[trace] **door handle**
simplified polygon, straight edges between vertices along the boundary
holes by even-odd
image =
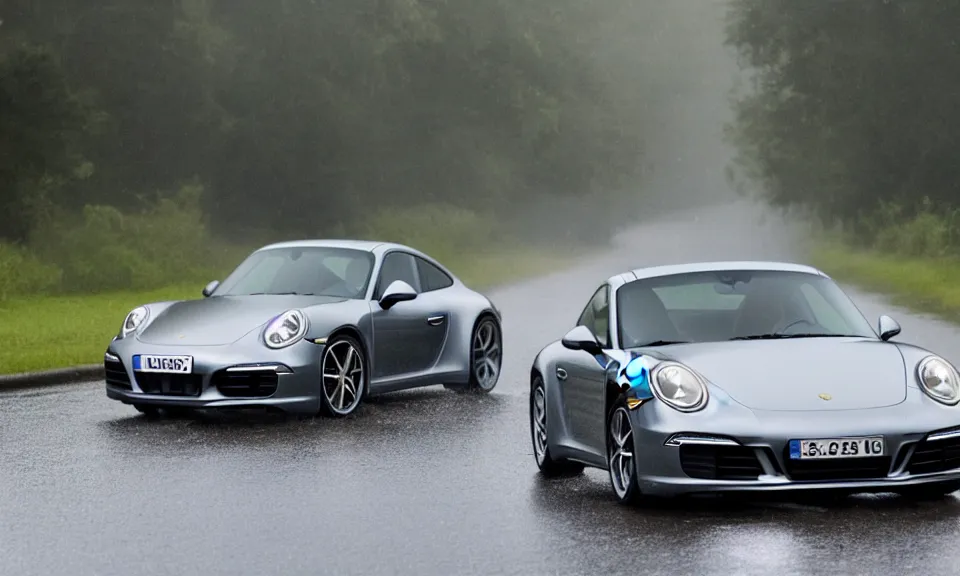
[[[438,316],[427,317],[427,323],[432,326],[438,326],[442,324],[445,318],[442,314]]]
[[[560,367],[556,367],[556,374],[558,379],[562,381],[567,379],[567,371]]]

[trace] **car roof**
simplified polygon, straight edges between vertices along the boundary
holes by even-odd
[[[827,275],[818,269],[807,265],[774,261],[705,261],[691,263],[664,265],[638,268],[612,276],[610,280],[618,278],[627,283],[637,280],[679,274],[718,271],[731,271],[742,270],[796,272],[822,276],[827,277]]]
[[[378,248],[400,248],[414,252],[418,252],[410,247],[403,245],[394,243],[372,240],[338,239],[304,239],[274,243],[262,247],[258,250],[263,250],[279,248],[294,248],[321,247],[355,249],[372,252]]]

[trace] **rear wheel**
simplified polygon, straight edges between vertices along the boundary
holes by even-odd
[[[535,458],[542,475],[549,477],[570,476],[582,473],[584,469],[583,465],[578,463],[555,459],[550,453],[548,444],[547,421],[547,408],[545,398],[545,387],[541,375],[535,375],[530,397],[530,411],[531,431]]]
[[[321,362],[321,410],[324,415],[335,417],[343,417],[352,414],[359,406],[366,390],[367,375],[363,351],[358,341],[347,335],[335,336],[325,347]]]
[[[445,388],[459,392],[469,392],[488,393],[493,390],[499,380],[502,361],[502,339],[500,325],[492,316],[484,315],[478,321],[471,336],[470,347],[470,370],[469,381],[466,385],[462,384],[444,384]]]

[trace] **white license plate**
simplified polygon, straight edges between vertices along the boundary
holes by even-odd
[[[861,458],[881,456],[885,454],[885,446],[883,437],[857,437],[802,440],[791,440],[789,444],[790,460],[853,458]]]
[[[193,358],[189,356],[134,355],[134,371],[141,372],[164,373],[188,374],[192,373],[193,365]]]

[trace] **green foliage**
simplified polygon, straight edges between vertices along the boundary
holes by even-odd
[[[880,201],[902,206],[900,223],[923,210],[921,194],[940,209],[960,206],[960,165],[955,161],[960,115],[955,99],[959,78],[943,72],[960,66],[960,52],[943,48],[952,44],[960,14],[960,4],[922,0],[890,2],[796,2],[789,0],[732,0],[728,36],[754,79],[751,92],[741,95],[732,136],[740,148],[740,172],[757,182],[767,199],[780,206],[802,205],[811,207],[825,220],[839,219],[851,223],[881,208]],[[923,242],[913,231],[909,241],[919,251]],[[927,234],[934,234],[926,224],[916,224]]]
[[[42,262],[24,248],[13,245],[0,243],[0,302],[12,296],[31,293],[42,294],[49,293],[59,288],[62,274],[58,267]]]
[[[82,139],[44,153],[66,166],[48,175],[64,176],[54,207],[112,206],[126,212],[140,208],[139,191],[176,189],[179,183],[197,176],[206,188],[203,203],[212,232],[242,239],[272,229],[287,234],[314,235],[319,230],[360,230],[369,207],[394,208],[423,203],[447,204],[481,212],[508,211],[517,198],[527,198],[530,213],[553,198],[622,189],[639,177],[643,115],[636,104],[647,94],[615,87],[625,78],[605,76],[596,54],[615,37],[634,38],[630,52],[639,53],[648,14],[656,14],[659,0],[627,0],[586,4],[574,0],[492,1],[454,0],[283,0],[179,0],[171,3],[148,0],[12,0],[4,6],[0,54],[9,49],[3,37],[42,46],[43,59],[16,64],[27,73],[3,76],[0,99],[38,85],[44,92],[25,109],[0,107],[0,115],[19,127],[38,117],[50,120],[33,131],[43,142],[61,129],[80,126]],[[78,160],[65,161],[81,152],[86,162],[83,179],[72,178]],[[29,230],[5,227],[0,234],[15,240],[26,239]],[[15,201],[7,211],[16,222],[28,210]],[[649,66],[644,60],[627,60],[625,47],[620,61],[627,66]],[[2,133],[0,141],[20,143],[22,136]],[[79,93],[92,108],[75,108]],[[33,196],[35,188],[26,187],[19,197]],[[29,182],[18,167],[17,181]],[[618,64],[621,73],[639,74]]]

